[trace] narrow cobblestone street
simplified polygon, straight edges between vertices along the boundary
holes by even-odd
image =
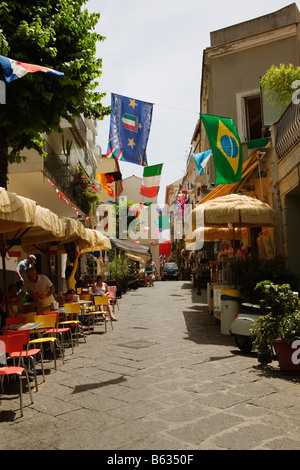
[[[1,432],[0,449],[5,450],[160,450],[273,450],[300,449],[299,436],[300,426],[299,377],[282,375],[276,361],[266,369],[259,365],[255,354],[243,355],[236,347],[232,337],[221,335],[219,325],[207,311],[206,290],[200,296],[190,282],[184,281],[155,282],[154,287],[142,288],[128,292],[120,299],[116,314],[118,319],[105,335],[103,323],[96,326],[95,332],[88,336],[86,344],[81,340],[73,355],[67,349],[65,365],[58,359],[58,372],[53,372],[53,363],[46,364],[49,371],[46,381],[34,395],[34,404],[29,406],[29,394],[24,394],[24,417],[20,419],[18,395],[9,394],[10,386],[2,397],[0,410]]]

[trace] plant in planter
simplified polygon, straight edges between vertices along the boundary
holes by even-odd
[[[82,202],[82,207],[86,214],[91,215],[94,206],[97,201],[99,201],[99,197],[97,193],[89,186],[82,192],[81,196]]]
[[[269,281],[262,281],[256,285],[255,290],[259,292],[261,297],[266,301],[267,305],[271,308],[271,312],[265,315],[259,316],[251,328],[251,333],[253,337],[253,349],[257,351],[260,362],[271,362],[271,359],[274,346],[277,357],[276,343],[284,341],[286,344],[290,344],[295,340],[300,338],[300,304],[298,296],[293,292],[288,284],[277,285]]]
[[[278,66],[272,65],[265,75],[261,77],[261,86],[265,93],[269,93],[270,100],[272,105],[280,104],[282,113],[291,102],[293,95],[295,92],[297,82],[300,78],[300,67],[295,68],[293,64],[280,64],[279,68]]]
[[[84,190],[88,185],[88,178],[86,173],[83,167],[78,162],[75,166],[75,170],[73,172],[74,183],[79,184]]]
[[[127,287],[129,278],[132,273],[132,263],[123,256],[119,257],[115,257],[112,261],[107,264],[106,269],[104,275],[106,281],[115,281],[118,289],[122,293],[126,292]]]

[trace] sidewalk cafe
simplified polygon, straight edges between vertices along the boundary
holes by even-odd
[[[59,217],[48,209],[40,206],[34,201],[17,195],[0,188],[0,243],[2,266],[2,282],[0,286],[3,293],[0,338],[0,378],[3,394],[6,386],[5,376],[20,376],[20,411],[23,416],[23,378],[27,378],[27,388],[32,400],[31,384],[27,377],[34,376],[35,390],[38,391],[37,357],[40,365],[44,383],[45,379],[44,365],[45,357],[54,362],[54,370],[57,370],[57,351],[63,363],[67,346],[74,354],[74,345],[79,346],[79,337],[86,343],[86,337],[94,331],[96,322],[107,332],[110,304],[116,300],[114,290],[108,295],[92,295],[82,289],[76,290],[74,279],[79,256],[90,251],[111,249],[110,240],[98,231],[86,228],[77,220],[64,217]],[[66,254],[73,259],[73,270],[69,280],[70,284],[75,290],[71,300],[61,293],[55,293],[53,284],[45,275],[37,273],[33,266],[27,270],[29,278],[30,270],[33,277],[24,282],[24,286],[19,292],[12,295],[8,288],[6,265],[7,255],[12,256],[20,255],[19,250],[28,255],[33,254],[44,255],[49,258],[54,245],[57,254]],[[51,305],[43,309],[41,299],[51,299]],[[37,291],[25,292],[26,288],[32,281]],[[46,291],[42,293],[37,292],[46,280]],[[110,320],[111,330],[113,325]]]

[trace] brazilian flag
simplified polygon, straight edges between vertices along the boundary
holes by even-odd
[[[226,184],[235,183],[241,181],[242,171],[242,149],[240,139],[233,119],[226,117],[220,117],[201,113],[200,115],[205,128],[213,155],[216,173],[216,177],[215,184]]]

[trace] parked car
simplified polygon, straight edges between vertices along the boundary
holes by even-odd
[[[173,262],[165,262],[162,269],[162,280],[164,280],[168,278],[175,278],[177,281],[179,278],[179,269],[177,263]]]

